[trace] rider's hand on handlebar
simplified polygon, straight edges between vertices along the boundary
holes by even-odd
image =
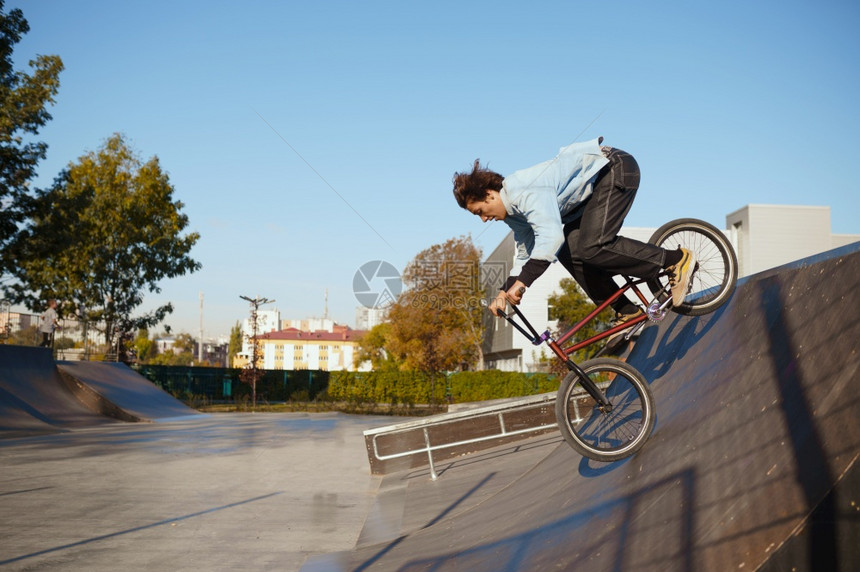
[[[507,302],[513,305],[518,305],[521,301],[526,288],[525,286],[521,281],[517,280],[511,288],[506,291],[499,292],[498,296],[491,302],[488,308],[493,314],[498,317],[505,311]]]
[[[504,312],[506,308],[507,302],[504,292],[500,292],[498,296],[489,304],[488,309],[493,315],[497,317],[501,316],[501,312]]]

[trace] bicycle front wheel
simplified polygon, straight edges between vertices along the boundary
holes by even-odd
[[[703,221],[695,219],[678,219],[665,224],[652,235],[649,242],[667,250],[683,247],[695,253],[698,268],[692,276],[690,291],[680,305],[671,309],[682,315],[698,316],[712,312],[724,304],[731,296],[735,288],[738,276],[738,264],[735,252],[725,235],[715,227]],[[649,290],[663,302],[668,295],[668,276],[663,275],[648,281]]]
[[[577,372],[571,372],[564,378],[558,391],[556,403],[556,417],[560,431],[566,442],[580,454],[594,460],[609,462],[625,458],[633,454],[643,446],[652,432],[655,422],[655,415],[652,394],[648,385],[640,373],[630,365],[615,359],[599,358],[585,362],[579,366],[609,401],[610,407],[600,406],[584,388]]]

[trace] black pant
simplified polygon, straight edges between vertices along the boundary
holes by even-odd
[[[42,342],[39,347],[51,347],[52,343],[53,334],[51,333],[46,332],[42,332]]]
[[[612,277],[618,274],[640,278],[652,278],[663,268],[665,251],[659,247],[617,235],[631,207],[639,185],[640,175],[638,164],[631,155],[621,150],[608,148],[607,155],[610,161],[598,174],[594,184],[592,194],[581,209],[582,216],[564,225],[565,242],[558,254],[558,258],[596,305],[602,303],[619,289]],[[636,308],[624,296],[611,305],[617,312],[630,313]]]

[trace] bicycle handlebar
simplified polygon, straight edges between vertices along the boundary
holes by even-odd
[[[550,338],[550,333],[547,329],[543,334],[538,334],[530,323],[515,305],[511,305],[513,312],[523,323],[529,331],[528,332],[518,323],[514,320],[514,316],[499,309],[499,316],[504,318],[530,341],[533,345],[538,346]]]

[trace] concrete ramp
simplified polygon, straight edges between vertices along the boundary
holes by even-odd
[[[26,402],[20,399],[0,386],[0,438],[4,438],[61,432],[62,428],[55,425],[51,425],[43,414]],[[0,380],[4,377],[0,373]]]
[[[499,470],[518,454],[449,463],[434,483],[423,470],[387,476],[384,488],[402,490],[403,506],[425,514],[423,519],[389,510],[390,536],[348,552],[310,560],[302,570],[671,570],[694,571],[758,570],[850,570],[860,561],[857,462],[860,446],[860,244],[821,257],[752,277],[740,284],[731,302],[715,314],[692,319],[670,314],[662,324],[646,327],[628,359],[649,379],[656,399],[657,425],[649,443],[631,459],[609,465],[588,461],[562,443],[544,455],[520,457],[532,467],[462,511],[466,499],[480,496]],[[410,529],[401,524],[407,521],[424,523]]]
[[[44,348],[4,345],[0,345],[0,436],[7,437],[59,432],[70,429],[104,424],[114,421],[98,412],[84,402],[57,370],[49,349]]]
[[[123,364],[92,362],[67,362],[55,363],[48,348],[0,345],[0,438],[5,438],[63,431],[121,421],[131,422],[168,420],[200,414],[174,398]]]
[[[124,364],[120,363],[74,361],[64,361],[57,364],[58,369],[78,383],[89,388],[124,412],[134,420],[145,421],[160,421],[201,414],[182,403]]]

